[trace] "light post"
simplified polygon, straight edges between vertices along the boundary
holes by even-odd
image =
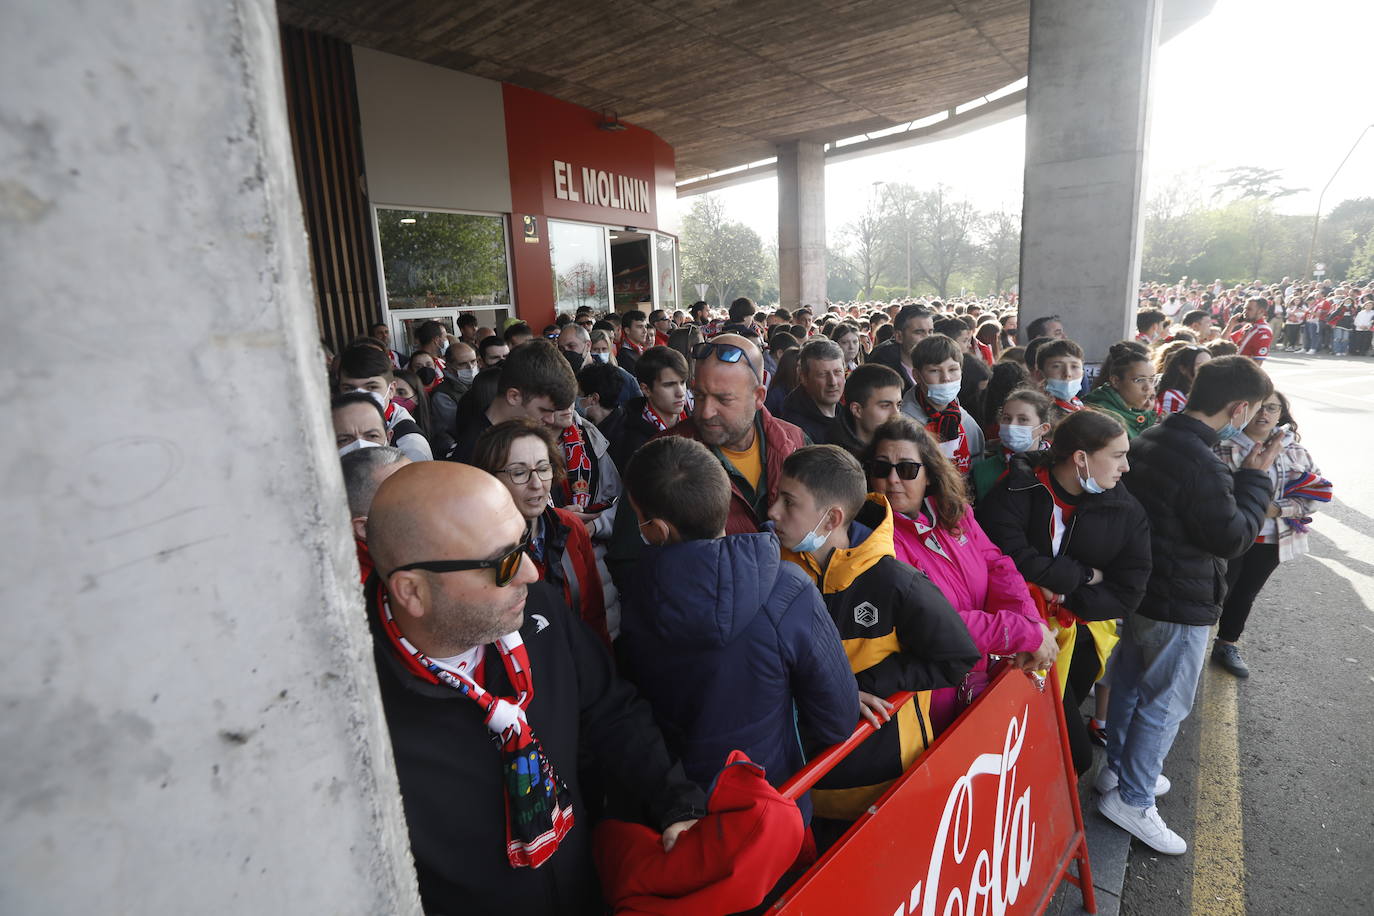
[[[1326,183],[1319,195],[1316,213],[1304,272],[1304,276],[1311,276],[1311,269],[1322,209],[1325,194],[1355,150],[1368,132],[1374,128],[1374,122],[1365,127]]]

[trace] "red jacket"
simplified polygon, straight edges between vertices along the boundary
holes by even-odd
[[[795,861],[803,845],[804,825],[796,803],[781,796],[765,779],[765,773],[738,750],[730,755],[711,792],[707,816],[679,837],[671,853],[664,853],[660,834],[645,826],[607,819],[598,824],[594,834],[594,856],[606,898],[614,905],[615,916],[687,916],[739,912],[757,906]]]
[[[732,494],[726,525],[726,534],[755,533],[767,518],[768,507],[777,499],[777,489],[785,459],[805,444],[805,436],[801,429],[792,424],[773,417],[766,408],[760,407],[755,420],[756,431],[761,429],[764,441],[764,470],[761,491],[751,495],[747,490],[748,485],[732,468],[717,448],[712,450],[729,472]],[[693,420],[689,418],[654,436],[676,435],[701,441]]]

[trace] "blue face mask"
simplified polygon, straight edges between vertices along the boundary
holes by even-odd
[[[1081,375],[1075,378],[1066,380],[1054,379],[1045,379],[1044,384],[1045,390],[1054,397],[1063,401],[1071,401],[1081,389],[1083,379]]]
[[[806,535],[795,545],[788,549],[796,553],[812,553],[819,549],[825,542],[829,535],[820,535],[817,530],[824,519],[823,517],[810,532]]]
[[[1031,449],[1034,445],[1034,427],[1017,425],[1001,424],[999,428],[999,438],[1003,446],[1016,453],[1022,453]]]
[[[1090,475],[1085,475],[1080,471],[1078,474],[1078,480],[1079,484],[1085,492],[1093,495],[1104,493],[1105,489]]]
[[[929,401],[939,407],[943,407],[958,397],[961,386],[961,381],[933,384],[926,383],[926,394]]]
[[[1218,437],[1220,441],[1226,441],[1231,439],[1239,433],[1249,422],[1249,417],[1238,426],[1233,424],[1229,420],[1218,432]]]
[[[609,352],[591,352],[591,357],[595,362],[603,364],[609,364]]]

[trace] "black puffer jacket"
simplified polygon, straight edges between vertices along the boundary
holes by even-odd
[[[1119,485],[1100,495],[1080,495],[1056,557],[1051,544],[1052,494],[1023,456],[1014,456],[1008,466],[1008,473],[979,501],[975,517],[989,538],[1011,558],[1026,581],[1065,595],[1064,606],[1082,620],[1106,620],[1126,617],[1140,605],[1151,570],[1150,527],[1143,508],[1130,492]],[[1095,585],[1084,584],[1093,568],[1103,570],[1103,581]]]
[[[1129,458],[1131,469],[1123,481],[1144,508],[1151,526],[1152,572],[1139,613],[1155,620],[1209,627],[1217,622],[1225,592],[1226,560],[1240,556],[1254,543],[1270,501],[1270,483],[1266,472],[1243,468],[1232,473],[1211,450],[1218,440],[1216,430],[1183,413],[1174,413],[1158,425],[1142,432],[1132,443]]]
[[[912,381],[909,373],[902,364],[901,353],[899,346],[893,338],[876,345],[866,358],[865,362],[883,364],[896,371],[903,381],[903,391],[909,390],[912,385]]]

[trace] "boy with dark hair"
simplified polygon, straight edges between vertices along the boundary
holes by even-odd
[[[883,698],[906,689],[920,693],[896,714],[897,726],[881,728],[825,778],[814,793],[817,815],[832,819],[853,820],[868,807],[935,737],[929,720],[931,690],[958,685],[981,657],[967,629],[944,595],[920,572],[895,558],[892,511],[883,496],[869,494],[865,473],[855,457],[833,445],[800,448],[784,462],[778,497],[768,514],[782,546],[784,558],[795,564],[817,583],[859,683],[866,718],[876,725],[888,721],[891,711]]]
[[[1052,401],[1050,420],[1052,428],[1067,416],[1085,408],[1079,394],[1083,386],[1084,372],[1082,348],[1074,341],[1067,339],[1050,339],[1035,350],[1034,360],[1041,387]]]
[[[906,392],[901,403],[901,412],[925,426],[935,438],[941,450],[963,475],[967,476],[975,459],[981,458],[985,449],[985,439],[980,425],[960,404],[959,397],[962,381],[964,351],[955,340],[940,333],[926,338],[913,348],[911,358],[916,384]]]
[[[632,457],[626,470],[626,488],[647,548],[621,595],[623,615],[618,646],[627,678],[635,683],[652,708],[672,754],[682,760],[687,777],[704,788],[711,784],[731,751],[739,749],[765,768],[769,783],[780,785],[805,764],[805,751],[843,741],[860,718],[857,688],[834,625],[814,587],[795,566],[781,561],[777,540],[770,532],[724,536],[732,492],[725,470],[704,444],[674,435],[649,442]]]
[[[506,327],[502,334],[503,341],[512,351],[533,338],[535,334],[526,322],[515,322]]]
[[[566,359],[552,341],[538,337],[513,350],[501,365],[495,396],[488,406],[460,429],[460,434],[446,458],[468,464],[477,441],[485,430],[501,422],[522,417],[540,422],[558,432],[564,456],[566,475],[562,486],[553,492],[554,503],[579,515],[594,539],[607,537],[614,523],[614,503],[622,490],[618,471],[607,454],[608,443],[596,427],[577,414],[572,407],[578,391],[577,381]]]
[[[622,406],[625,390],[622,372],[618,367],[605,363],[591,362],[576,373],[580,394],[579,409],[585,418],[598,427]]]
[[[685,357],[675,349],[657,346],[646,350],[636,363],[635,375],[640,387],[641,396],[627,401],[600,424],[600,429],[610,442],[610,457],[623,472],[636,450],[659,432],[670,429],[686,418],[686,383],[688,369]]]
[[[633,373],[635,363],[648,347],[649,329],[646,315],[643,311],[636,309],[627,311],[620,316],[621,326],[620,344],[617,353],[617,361],[626,370]]]
[[[1168,320],[1164,312],[1156,308],[1148,308],[1139,311],[1136,316],[1137,335],[1136,340],[1149,346],[1157,342],[1162,335]]]
[[[841,407],[831,444],[839,445],[857,457],[866,449],[878,427],[899,414],[902,397],[902,379],[893,369],[881,364],[865,362],[852,371],[845,382]]]
[[[730,323],[750,323],[757,309],[755,303],[747,297],[740,297],[731,302],[728,313]]]
[[[480,368],[489,368],[501,365],[504,360],[509,354],[510,348],[501,337],[490,335],[481,340],[477,348]]]
[[[431,460],[433,456],[430,444],[407,409],[394,401],[395,383],[390,357],[381,349],[371,346],[356,346],[343,351],[338,360],[339,393],[357,391],[370,395],[382,408],[391,442],[413,461]]]
[[[1282,434],[1253,449],[1233,474],[1212,449],[1246,426],[1274,387],[1262,369],[1248,357],[1230,356],[1213,359],[1198,370],[1186,408],[1141,433],[1131,445],[1125,484],[1145,509],[1151,528],[1152,568],[1144,600],[1129,618],[1113,661],[1106,764],[1097,778],[1100,812],[1156,851],[1177,856],[1187,850],[1187,843],[1160,819],[1154,800],[1170,788],[1161,768],[1181,723],[1191,710],[1211,627],[1220,619],[1220,599],[1225,593],[1226,560],[1237,557],[1254,543],[1270,505],[1269,471],[1283,445]]]

